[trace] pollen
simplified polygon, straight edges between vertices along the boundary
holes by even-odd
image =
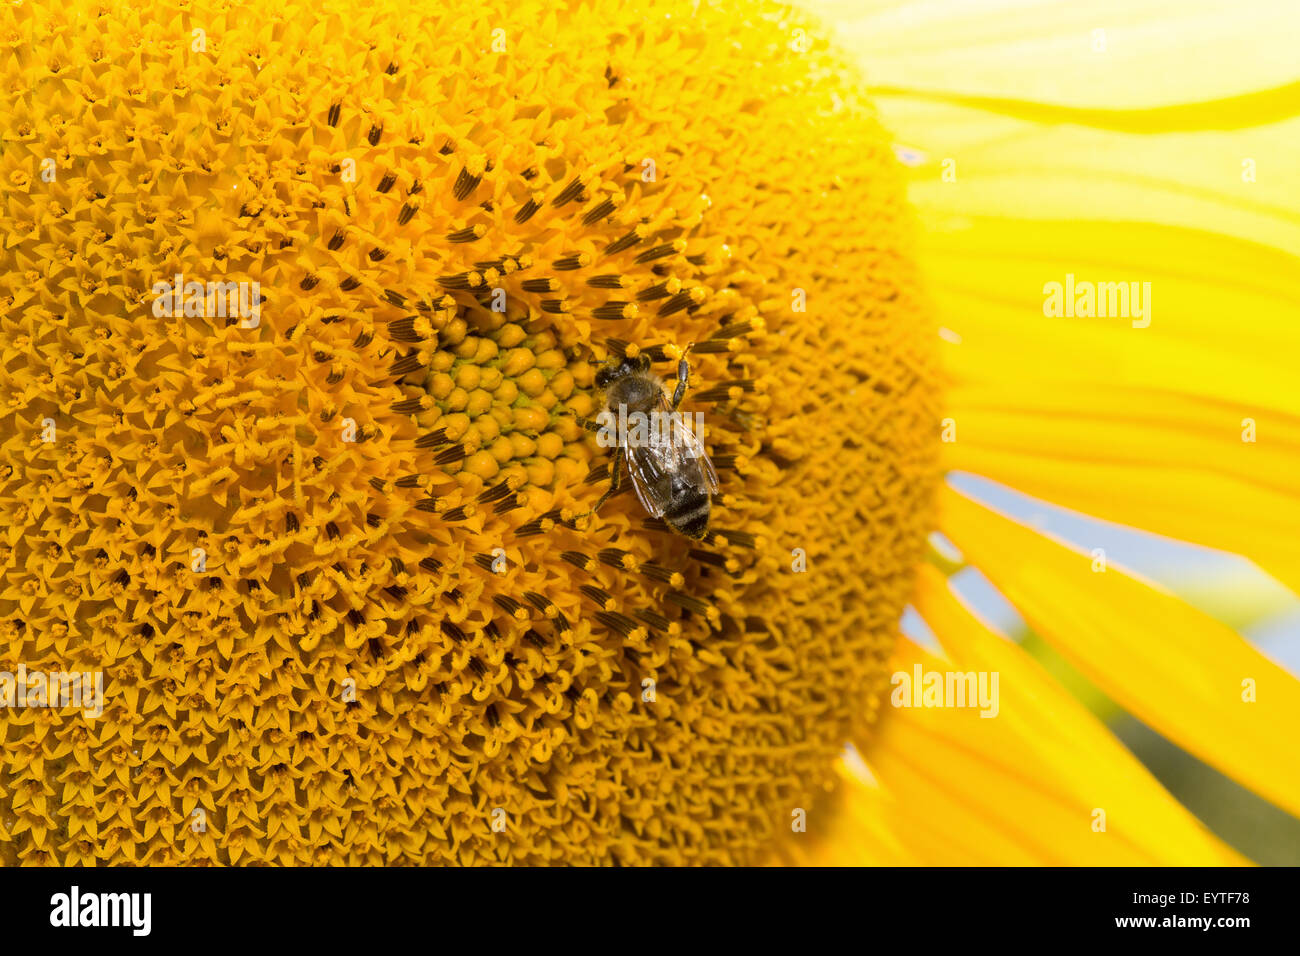
[[[830,787],[843,742],[869,725],[886,684],[885,663],[924,543],[939,466],[934,332],[917,289],[895,157],[851,71],[800,15],[767,3],[599,2],[596,16],[532,2],[294,0],[235,8],[217,0],[71,1],[0,9],[4,101],[0,108],[0,349],[7,371],[0,382],[0,672],[102,674],[102,713],[60,700],[22,706],[1,677],[0,862],[31,864],[754,863]],[[686,539],[644,510],[629,485],[584,519],[612,479],[610,451],[579,423],[599,410],[592,373],[611,356],[648,356],[670,395],[683,353],[692,365],[683,411],[700,414],[720,485],[704,541]]]

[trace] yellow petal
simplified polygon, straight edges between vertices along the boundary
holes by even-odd
[[[968,671],[992,662],[1008,668],[999,684],[1000,709],[996,718],[980,718],[978,709],[897,707],[882,713],[878,734],[862,748],[873,777],[856,793],[899,839],[910,855],[923,865],[1090,865],[1221,864],[1241,861],[1155,784],[1136,763],[1102,744],[1106,732],[1013,645],[1006,644],[1011,655],[946,659],[934,657],[903,638],[892,662],[895,669],[910,675],[918,663],[925,672]],[[969,630],[971,624],[949,616],[941,622],[950,636],[955,625]],[[1042,722],[1040,713],[1051,713],[1053,721]]]
[[[1300,333],[1291,303],[1300,299],[1300,259],[1223,237],[1165,227],[1087,223],[1030,225],[973,219],[965,232],[929,236],[927,258],[944,324],[957,334],[945,347],[945,362],[955,380],[946,414],[956,422],[957,440],[944,446],[950,468],[972,471],[1091,515],[1245,555],[1300,592],[1300,503],[1291,491],[1300,463],[1300,399],[1289,357],[1300,353]],[[1150,280],[1154,315],[1148,328],[1132,328],[1131,319],[1077,319],[1042,315],[1044,281],[1063,282],[1068,272],[1085,281]],[[1250,315],[1226,332],[1225,316]],[[1232,502],[1232,508],[1206,508],[1205,502]]]
[[[874,84],[1014,100],[1024,97],[1027,84],[1036,78],[1051,102],[1081,107],[1144,108],[1236,97],[1276,87],[1285,91],[1296,79],[1294,39],[1300,14],[1292,3],[1252,4],[1248,15],[1241,6],[1213,0],[1090,0],[1085,4],[1059,0],[930,0],[924,3],[864,3],[860,0],[806,0],[806,6],[835,25],[841,40],[861,58]]]
[[[1300,815],[1300,742],[1292,731],[1300,724],[1300,683],[1228,628],[1165,592],[1111,565],[1097,573],[1092,558],[1036,533],[946,488],[941,497],[943,533],[1001,590],[1029,623],[1082,673],[1129,712],[1172,741],[1293,814]]]
[[[1271,490],[1254,488],[1231,478],[1210,473],[1202,474],[1170,467],[1143,467],[1050,459],[1028,452],[983,448],[973,442],[954,450],[948,460],[957,467],[1009,483],[1022,492],[1105,519],[1243,555],[1300,594],[1300,559],[1294,550],[1294,502]],[[1206,505],[1218,502],[1232,502],[1231,510]]]
[[[965,217],[1006,217],[1051,223],[1081,220],[1158,223],[1230,235],[1242,241],[1271,245],[1293,254],[1300,251],[1300,216],[1292,199],[1300,176],[1295,166],[1300,118],[1228,132],[1168,133],[1120,133],[992,115],[977,109],[887,96],[879,99],[882,117],[898,142],[913,149],[907,155],[911,183],[909,197],[933,225]]]
[[[937,635],[946,652],[961,671],[981,671],[999,674],[998,712],[991,722],[1002,722],[1013,743],[1026,742],[1037,778],[1057,781],[1059,786],[1096,808],[1107,810],[1107,833],[1119,836],[1155,860],[1172,860],[1171,853],[1189,858],[1240,860],[1172,797],[1093,714],[1075,699],[1015,643],[1000,637],[979,620],[948,587],[945,577],[931,565],[920,569],[916,609]],[[1005,759],[1014,752],[1008,748],[997,751]]]
[[[985,449],[1029,453],[1038,458],[1082,464],[1092,462],[1221,474],[1251,487],[1279,492],[1286,512],[1300,518],[1300,502],[1291,495],[1300,463],[1300,420],[1280,416],[1265,417],[1267,441],[1243,442],[1239,408],[1182,395],[1154,394],[1139,388],[1118,385],[1102,390],[1091,384],[1058,383],[1051,390],[1017,389],[1004,383],[973,383],[955,387],[947,395],[952,415],[960,416],[960,441],[949,445],[946,450],[958,468],[961,451],[952,444],[975,444]]]
[[[1300,330],[1295,321],[1294,303],[1300,298],[1300,258],[1225,236],[1158,225],[1080,221],[1027,223],[1010,220],[971,218],[957,231],[928,233],[924,242],[925,266],[940,306],[941,322],[962,339],[944,357],[960,381],[990,381],[1010,365],[1016,369],[1018,386],[1057,381],[1138,387],[1229,402],[1237,406],[1300,414],[1300,403],[1288,360],[1300,347]],[[1073,283],[1139,283],[1139,297],[1150,299],[1149,316],[1074,317],[1045,315],[1048,282],[1063,285],[1071,274]],[[990,367],[984,360],[1000,349],[1007,356]],[[1151,283],[1145,296],[1141,283]]]

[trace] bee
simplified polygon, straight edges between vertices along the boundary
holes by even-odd
[[[620,487],[620,463],[624,463],[641,504],[652,517],[660,518],[673,530],[692,539],[703,539],[708,531],[712,495],[718,493],[718,476],[699,437],[686,427],[677,411],[688,388],[690,369],[686,356],[689,345],[678,362],[676,386],[670,403],[661,379],[650,371],[650,359],[643,354],[635,358],[622,357],[603,366],[595,376],[595,385],[604,391],[605,416],[623,421],[639,412],[643,419],[667,424],[652,429],[650,441],[629,442],[626,428],[620,428],[612,466],[610,486],[587,515],[594,514]],[[587,430],[601,431],[597,424],[580,418]]]

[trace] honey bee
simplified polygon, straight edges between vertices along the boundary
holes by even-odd
[[[718,492],[717,474],[699,437],[685,425],[677,411],[688,387],[690,368],[686,356],[690,349],[689,345],[678,362],[677,383],[670,403],[661,379],[650,371],[650,360],[646,355],[615,360],[603,366],[595,376],[595,385],[604,391],[604,419],[617,418],[621,424],[634,415],[663,426],[649,429],[647,441],[630,440],[626,427],[618,428],[610,486],[587,515],[594,514],[620,487],[620,463],[624,463],[641,504],[652,517],[661,518],[673,530],[692,539],[703,539],[708,531],[712,495]],[[579,419],[591,431],[603,430],[595,423]]]

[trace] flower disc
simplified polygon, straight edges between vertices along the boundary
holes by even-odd
[[[5,89],[0,180],[5,240],[0,256],[2,667],[35,688],[50,672],[102,673],[102,715],[85,706],[14,706],[1,712],[0,859],[28,863],[712,863],[753,861],[832,778],[833,759],[876,710],[887,657],[925,535],[938,467],[934,334],[917,295],[895,158],[852,76],[808,22],[769,4],[456,2],[92,3],[8,4],[0,14]],[[608,483],[610,455],[576,420],[600,411],[592,373],[609,355],[648,355],[668,380],[689,343],[692,379],[682,410],[700,413],[721,484],[703,542],[678,536],[625,493],[584,519]]]

